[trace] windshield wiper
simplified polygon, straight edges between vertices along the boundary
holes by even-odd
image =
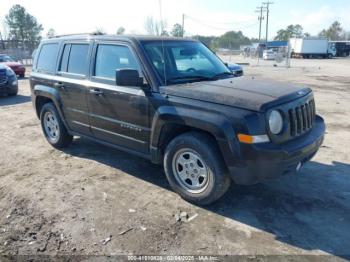
[[[193,75],[191,76],[185,76],[175,77],[168,79],[167,78],[167,82],[176,82],[180,80],[180,81],[182,80],[186,80],[201,81],[205,81],[214,80],[210,77],[203,76],[197,75]]]
[[[174,77],[166,80],[171,83],[173,82],[177,82],[183,80],[192,80],[188,82],[206,81],[214,81],[219,79],[224,76],[234,76],[233,73],[229,72],[223,72],[210,77],[198,75],[184,76]]]

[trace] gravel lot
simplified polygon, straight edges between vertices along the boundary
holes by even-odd
[[[245,68],[246,77],[261,76],[311,86],[315,93],[318,112],[326,119],[327,133],[324,145],[316,156],[298,175],[285,177],[248,187],[234,185],[223,199],[210,207],[202,208],[187,203],[170,190],[162,169],[142,159],[76,137],[71,147],[63,151],[54,150],[45,140],[31,104],[28,79],[20,80],[20,91],[17,97],[0,97],[0,242],[0,255],[16,254],[45,255],[115,255],[123,254],[224,255],[274,255],[327,254],[335,256],[336,260],[349,259],[350,249],[350,59],[316,60],[292,60],[292,68],[273,67],[268,62],[257,68],[254,61],[244,60],[240,57],[231,57],[231,61],[252,63]],[[189,222],[177,222],[173,216],[183,210],[194,219]]]

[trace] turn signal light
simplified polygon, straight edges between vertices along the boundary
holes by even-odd
[[[253,136],[241,134],[238,134],[238,138],[241,143],[252,144],[253,144],[254,141]]]
[[[254,136],[242,134],[238,134],[238,139],[241,143],[250,144],[261,143],[265,143],[270,141],[269,137],[266,135],[260,135]]]

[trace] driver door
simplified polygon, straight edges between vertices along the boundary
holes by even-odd
[[[111,43],[97,42],[94,48],[94,56],[91,75],[91,80],[87,96],[91,129],[94,137],[121,147],[146,154],[149,152],[150,127],[149,114],[149,101],[143,90],[139,87],[122,87],[116,85],[116,69],[136,69],[141,73],[141,67],[131,48],[127,45],[119,43]]]

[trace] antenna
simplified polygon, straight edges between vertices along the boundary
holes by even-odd
[[[182,17],[182,35],[183,39],[184,37],[185,29],[184,31],[185,23],[185,14],[183,14]]]
[[[166,60],[165,56],[165,52],[164,41],[163,36],[160,37],[162,37],[162,41],[161,39],[162,44],[162,48],[163,62],[163,72],[165,85],[167,85],[166,69],[165,66]],[[160,18],[161,30],[161,34],[162,36],[163,31],[163,27],[162,14],[162,0],[159,0],[159,10]]]
[[[163,27],[163,23],[162,8],[162,0],[159,0],[159,10],[160,20],[160,24],[161,36],[162,34],[164,29]]]

